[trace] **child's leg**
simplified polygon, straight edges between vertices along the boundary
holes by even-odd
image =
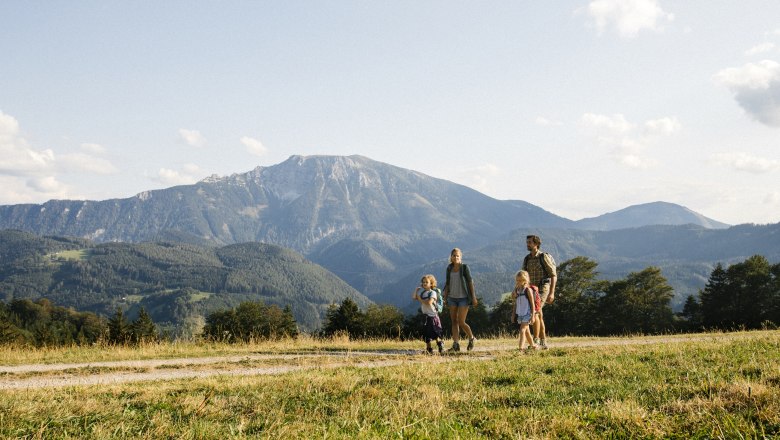
[[[525,338],[528,344],[533,347],[535,345],[532,334],[529,327],[526,327],[526,329]]]
[[[526,348],[527,336],[526,336],[529,332],[529,327],[528,323],[521,323],[520,325],[519,344],[519,348],[520,350],[524,350]]]

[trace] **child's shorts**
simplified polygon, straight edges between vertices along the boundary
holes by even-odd
[[[434,316],[425,315],[424,332],[424,337],[426,343],[443,337],[443,332],[440,319],[438,315]]]
[[[517,320],[518,324],[529,324],[531,319],[531,313],[528,313],[524,315],[517,315]]]

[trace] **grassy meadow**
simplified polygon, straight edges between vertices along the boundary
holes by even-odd
[[[616,338],[554,338],[552,349],[526,354],[517,352],[514,339],[479,340],[480,351],[439,357],[405,353],[398,355],[396,365],[371,367],[358,363],[328,369],[338,358],[321,358],[312,369],[269,375],[243,375],[58,388],[34,388],[0,391],[0,438],[207,438],[585,438],[780,438],[780,331],[700,334],[687,341],[685,336],[647,337],[638,345]],[[346,340],[322,341],[306,339],[239,346],[196,344],[161,344],[132,349],[86,348],[0,351],[0,365],[188,357],[264,353],[325,353],[335,350],[359,351],[421,349],[422,342],[354,342]]]

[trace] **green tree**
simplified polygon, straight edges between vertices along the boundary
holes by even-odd
[[[342,301],[341,306],[331,305],[326,313],[325,321],[322,332],[325,336],[330,336],[340,332],[345,332],[352,338],[360,338],[365,335],[364,322],[364,317],[356,303],[351,298],[346,298]]]
[[[122,310],[118,308],[113,316],[108,320],[108,341],[112,344],[125,344],[129,342],[131,337],[131,328]]]
[[[599,311],[599,303],[610,284],[607,280],[597,280],[598,274],[596,270],[598,263],[583,256],[579,256],[558,265],[556,292],[554,305],[544,307],[544,318],[548,334],[562,334],[585,335],[598,333],[602,326],[602,321]]]
[[[630,273],[625,280],[616,281],[610,284],[605,295],[600,300],[600,312],[602,320],[601,331],[607,334],[646,333],[655,334],[670,330],[673,326],[674,317],[670,304],[673,294],[673,290],[661,273],[660,269],[656,267],[649,267],[638,273]]]
[[[685,328],[690,331],[696,331],[701,329],[703,320],[701,304],[694,295],[689,295],[686,300],[680,316],[685,320]]]
[[[731,265],[725,271],[720,263],[713,271],[704,290],[700,294],[702,320],[705,327],[727,329],[742,327],[754,329],[769,323],[776,325],[780,322],[780,289],[778,285],[780,276],[780,264],[771,265],[764,256],[754,255],[743,262]]]
[[[489,333],[493,335],[504,335],[517,336],[519,329],[518,325],[512,322],[512,314],[515,312],[513,307],[514,303],[511,293],[508,293],[503,296],[501,300],[489,313],[490,321]]]
[[[138,343],[152,342],[158,339],[158,331],[156,325],[143,307],[141,306],[138,317],[134,320],[130,326],[131,342]]]
[[[403,313],[394,306],[390,305],[377,305],[373,304],[368,306],[363,317],[363,326],[366,337],[375,338],[399,338],[401,334],[404,318]]]
[[[731,295],[727,272],[719,262],[711,273],[710,277],[703,291],[700,292],[700,298],[702,318],[703,325],[707,328],[723,328],[735,326],[737,322],[735,310],[735,304]]]

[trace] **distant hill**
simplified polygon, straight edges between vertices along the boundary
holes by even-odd
[[[680,309],[686,297],[703,288],[716,264],[721,262],[725,266],[743,261],[753,255],[762,255],[772,262],[780,262],[780,223],[767,225],[741,225],[723,229],[709,229],[694,225],[668,226],[649,226],[611,231],[592,231],[568,229],[525,229],[513,231],[490,244],[477,249],[465,249],[464,262],[470,265],[478,293],[490,305],[497,303],[502,294],[511,290],[514,274],[519,268],[526,253],[525,238],[527,234],[538,234],[543,240],[542,248],[553,255],[558,263],[579,256],[585,256],[599,263],[598,270],[604,279],[624,278],[630,272],[638,272],[650,266],[658,266],[675,290],[675,297],[672,302],[673,308]],[[408,297],[422,274],[433,273],[442,285],[447,263],[446,257],[422,265],[388,284],[382,293],[371,298],[375,301],[391,303],[403,308],[409,305]]]
[[[653,225],[679,225],[692,224],[711,229],[719,229],[728,228],[730,225],[708,218],[685,207],[671,203],[663,202],[655,202],[630,206],[620,210],[591,218],[582,219],[575,222],[575,228],[591,230],[610,230],[630,228]]]
[[[94,244],[88,241],[39,236],[15,230],[0,231],[0,299],[7,302],[14,298],[49,298],[53,303],[110,316],[118,308],[134,310],[143,305],[156,321],[179,325],[194,315],[204,315],[216,309],[233,307],[242,301],[257,300],[283,307],[289,305],[298,323],[306,330],[318,328],[328,306],[350,297],[363,308],[372,302],[324,268],[309,261],[296,252],[273,245],[254,243],[236,244],[217,248],[178,243],[112,243]]]

